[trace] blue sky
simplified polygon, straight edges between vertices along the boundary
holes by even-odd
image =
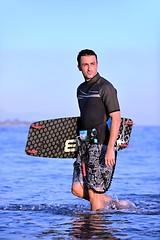
[[[98,1],[84,0],[79,1],[73,0],[6,0],[4,1],[0,0],[0,120],[9,119],[16,119],[32,121],[67,116],[78,116],[79,112],[76,97],[76,88],[84,80],[77,68],[76,56],[81,49],[88,48],[95,50],[98,56],[99,62],[99,73],[113,83],[118,92],[122,116],[132,118],[136,125],[160,125],[160,115],[159,106],[160,98],[159,94],[160,86],[160,69],[159,65],[160,55],[160,0],[102,0]]]

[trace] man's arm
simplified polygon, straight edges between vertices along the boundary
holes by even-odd
[[[121,119],[120,115],[120,111],[117,111],[112,113],[111,112],[110,116],[112,120],[111,123],[110,132],[110,136],[108,144],[107,149],[105,156],[105,164],[108,166],[113,166],[115,163],[115,152],[114,147],[119,131],[120,123]]]

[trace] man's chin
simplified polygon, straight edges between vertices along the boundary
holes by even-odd
[[[95,75],[91,74],[93,75],[89,75],[85,76],[86,81],[88,81],[92,79]]]

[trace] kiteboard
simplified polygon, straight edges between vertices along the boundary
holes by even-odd
[[[75,158],[79,144],[80,117],[66,117],[64,118],[52,119],[48,120],[44,120],[35,122],[30,125],[29,130],[25,151],[27,155],[39,157],[54,158]],[[116,150],[122,150],[128,146],[132,129],[133,123],[132,119],[128,118],[121,118],[121,123],[115,147]]]

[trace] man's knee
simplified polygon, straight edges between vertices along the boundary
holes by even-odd
[[[82,186],[81,188],[80,184],[72,184],[72,186],[71,190],[72,194],[78,197],[80,197],[82,190]]]
[[[72,194],[74,194],[76,196],[80,198],[83,198],[87,200],[89,199],[88,192],[88,190],[86,186],[84,185],[86,184],[77,184],[76,183],[72,184],[72,186],[71,190]]]

